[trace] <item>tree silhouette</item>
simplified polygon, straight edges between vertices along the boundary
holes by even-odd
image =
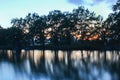
[[[12,28],[8,28],[7,33],[8,31],[7,35],[7,39],[10,40],[7,42],[12,43],[10,44],[14,47],[21,47],[22,46],[21,42],[22,42],[23,35],[22,34],[22,30],[18,29],[20,28],[14,27],[10,27]]]
[[[44,38],[45,40],[44,35],[44,28],[46,27],[46,23],[44,19],[44,17],[39,17],[39,19],[37,19],[34,23],[34,27],[33,28],[34,32],[33,33],[34,35],[39,34],[40,40],[40,42],[43,46],[44,44]]]
[[[114,5],[113,6],[113,10],[114,12],[110,14],[106,20],[106,24],[108,25],[106,25],[108,30],[109,30],[109,35],[110,39],[115,40],[119,40],[120,38],[120,31],[119,33],[120,29],[120,26],[119,28],[120,24],[120,0],[118,0],[116,4]]]
[[[4,29],[4,28],[0,26],[0,47],[4,46],[8,44],[7,41],[7,29]]]
[[[11,21],[12,25],[12,27],[5,29],[0,28],[1,29],[1,33],[2,35],[3,34],[2,30],[6,31],[6,34],[3,35],[8,35],[8,36],[4,38],[6,41],[9,41],[5,44],[10,43],[9,45],[13,45],[13,43],[11,42],[18,41],[14,38],[17,37],[16,39],[25,47],[26,46],[30,46],[31,44],[34,46],[35,46],[34,44],[35,42],[40,45],[42,46],[46,45],[47,41],[50,40],[49,44],[54,46],[63,45],[67,45],[73,43],[79,43],[79,41],[82,46],[81,41],[84,41],[87,45],[88,43],[86,42],[93,42],[98,40],[102,40],[102,41],[111,39],[112,40],[119,40],[120,34],[119,32],[120,28],[119,29],[120,22],[119,18],[120,16],[119,5],[117,2],[116,5],[113,6],[114,10],[114,13],[111,13],[105,21],[103,23],[103,19],[101,15],[97,15],[93,12],[90,11],[82,6],[80,6],[72,11],[73,12],[61,12],[60,10],[56,10],[50,11],[48,15],[39,16],[37,13],[28,13],[25,18],[15,18]],[[3,36],[1,35],[0,34],[1,38],[3,38]],[[8,39],[10,39],[10,40],[6,40]],[[2,44],[2,41],[1,42]]]
[[[52,31],[51,29],[52,42],[52,43],[56,45],[57,43],[58,45],[59,33],[60,30],[58,29],[62,20],[64,16],[60,10],[55,10],[50,12],[49,12],[48,16],[49,22],[50,24],[47,26],[51,27]]]

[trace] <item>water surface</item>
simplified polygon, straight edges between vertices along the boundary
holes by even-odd
[[[0,80],[120,80],[120,76],[119,78],[120,72],[120,51],[90,51],[82,50],[64,51],[60,50],[56,51],[52,50],[44,50],[46,51],[38,50],[30,50],[24,51],[26,50],[21,50],[21,53],[18,53],[18,51],[8,50],[0,50]]]

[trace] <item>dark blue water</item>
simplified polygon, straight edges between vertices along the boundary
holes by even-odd
[[[23,50],[19,54],[14,51],[8,50],[6,51],[0,50],[0,80],[120,80],[120,51],[84,51],[86,50],[80,51],[81,50],[73,51],[60,51],[62,50],[57,51],[45,50],[46,51],[36,50],[31,50],[27,51]]]

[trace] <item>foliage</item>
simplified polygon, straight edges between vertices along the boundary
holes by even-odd
[[[110,13],[108,17],[104,23],[104,27],[106,28],[106,33],[107,39],[114,40],[120,40],[120,0],[118,0],[116,4],[114,5],[113,6],[113,13]]]
[[[50,11],[48,15],[39,16],[37,13],[32,13],[34,14],[29,13],[25,18],[14,18],[11,22],[12,26],[9,28],[5,29],[0,26],[0,39],[1,37],[0,43],[1,47],[3,45],[16,47],[21,46],[36,46],[36,40],[38,45],[39,43],[39,46],[51,45],[55,45],[59,46],[66,45],[75,45],[73,46],[80,44],[81,46],[85,46],[81,43],[84,42],[86,46],[103,46],[99,44],[105,42],[101,42],[109,39],[113,39],[118,40],[120,39],[120,32],[119,34],[120,28],[120,17],[119,0],[118,1],[113,7],[114,13],[111,13],[108,18],[104,22],[102,21],[103,19],[101,15],[97,15],[93,12],[90,11],[82,6],[78,7],[77,9],[73,9],[73,11],[71,12],[62,12],[59,10]]]

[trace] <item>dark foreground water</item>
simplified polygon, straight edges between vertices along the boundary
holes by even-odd
[[[83,51],[78,50],[76,51],[60,51],[62,50],[57,51],[45,50],[46,51],[38,50],[30,50],[28,51],[22,50],[20,54],[19,52],[21,51],[14,51],[8,50],[6,51],[0,50],[0,80],[120,80],[120,51],[87,51],[83,50]]]

